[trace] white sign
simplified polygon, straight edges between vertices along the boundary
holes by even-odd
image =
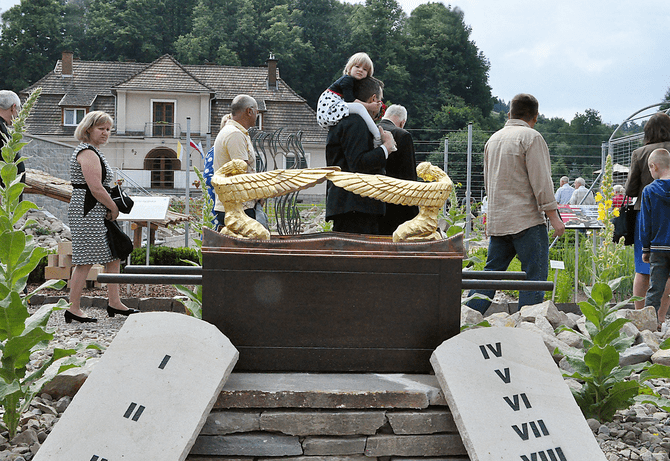
[[[481,328],[465,331],[443,343],[432,353],[431,362],[471,461],[584,461],[607,461],[575,400],[540,336],[533,332],[516,328]]]
[[[130,196],[134,202],[134,206],[129,214],[120,213],[117,219],[120,221],[161,221],[165,220],[170,201],[170,197],[136,196]]]
[[[554,260],[550,260],[550,265],[552,269],[558,269],[562,270],[565,269],[565,265],[563,261]]]

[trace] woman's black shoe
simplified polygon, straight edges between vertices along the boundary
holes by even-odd
[[[81,323],[90,323],[97,322],[97,318],[87,317],[82,317],[78,316],[67,310],[65,310],[64,313],[65,322],[69,324],[70,323],[74,320]]]
[[[116,314],[128,316],[128,315],[136,313],[140,313],[140,311],[136,309],[129,308],[126,310],[122,310],[116,309],[108,305],[107,308],[107,312],[109,317],[114,317]]]

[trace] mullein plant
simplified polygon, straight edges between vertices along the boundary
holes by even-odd
[[[12,438],[16,435],[21,415],[29,407],[32,400],[41,390],[44,385],[60,372],[83,364],[86,359],[75,357],[76,353],[86,348],[100,349],[94,345],[80,345],[71,349],[54,348],[51,357],[36,367],[29,366],[31,354],[47,349],[53,337],[53,330],[46,326],[53,311],[67,308],[68,304],[62,299],[56,304],[43,305],[31,315],[28,308],[31,296],[44,288],[61,288],[66,284],[60,280],[47,281],[31,294],[23,295],[29,275],[47,254],[46,250],[37,246],[32,236],[27,236],[23,230],[36,224],[35,220],[27,220],[19,230],[14,227],[29,210],[38,208],[34,203],[19,200],[25,186],[21,181],[17,166],[25,157],[15,160],[16,155],[27,143],[23,142],[26,120],[41,91],[38,87],[26,101],[17,118],[13,120],[13,130],[1,152],[0,173],[4,185],[0,185],[0,354],[1,358],[0,379],[0,403],[4,411],[1,424]]]

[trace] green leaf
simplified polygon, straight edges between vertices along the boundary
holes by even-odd
[[[23,331],[25,327],[24,323],[29,315],[23,303],[19,294],[11,291],[10,295],[0,301],[0,341],[4,341],[8,338],[19,336]]]
[[[666,412],[670,412],[670,399],[661,396],[655,395],[649,395],[643,394],[645,395],[638,395],[634,397],[634,401],[638,403],[650,403],[665,411]]]
[[[662,378],[666,378],[670,379],[670,367],[664,365],[658,364],[653,364],[646,370],[640,375],[640,381],[642,382],[646,381],[650,379]]]
[[[14,337],[7,340],[3,354],[3,362],[6,357],[12,357],[14,360],[14,364],[15,368],[22,368],[28,363],[32,348],[41,342],[53,340],[53,335],[39,328],[37,328],[23,335]]]
[[[666,339],[659,345],[659,348],[665,350],[670,348],[670,337]]]
[[[604,306],[611,300],[613,295],[612,290],[608,284],[600,282],[597,282],[592,288],[590,297],[600,306]]]
[[[619,337],[621,328],[627,323],[631,321],[630,320],[619,318],[610,323],[604,328],[594,337],[592,339],[594,343],[599,346],[604,346],[608,344],[615,339]]]
[[[638,395],[639,389],[639,382],[632,380],[615,383],[610,390],[599,410],[600,418],[601,421],[610,421],[617,410],[627,408],[633,403],[633,398]]]
[[[614,347],[610,345],[603,347],[595,345],[585,353],[584,360],[585,364],[589,367],[593,374],[601,378],[602,378],[609,374],[619,363],[619,352]]]
[[[0,260],[8,269],[16,266],[25,247],[26,238],[24,233],[20,231],[4,231],[0,236]]]
[[[580,309],[583,314],[586,318],[589,321],[598,327],[600,326],[600,318],[598,314],[597,308],[592,304],[586,301],[579,302]]]
[[[20,201],[17,207],[14,211],[12,218],[12,225],[16,224],[26,213],[32,209],[36,209],[38,208],[33,202],[26,200]]]

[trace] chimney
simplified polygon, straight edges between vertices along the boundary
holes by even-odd
[[[278,61],[271,52],[270,55],[266,62],[268,67],[268,90],[277,90],[277,63]]]
[[[73,52],[69,51],[63,51],[62,56],[62,77],[73,77]]]

